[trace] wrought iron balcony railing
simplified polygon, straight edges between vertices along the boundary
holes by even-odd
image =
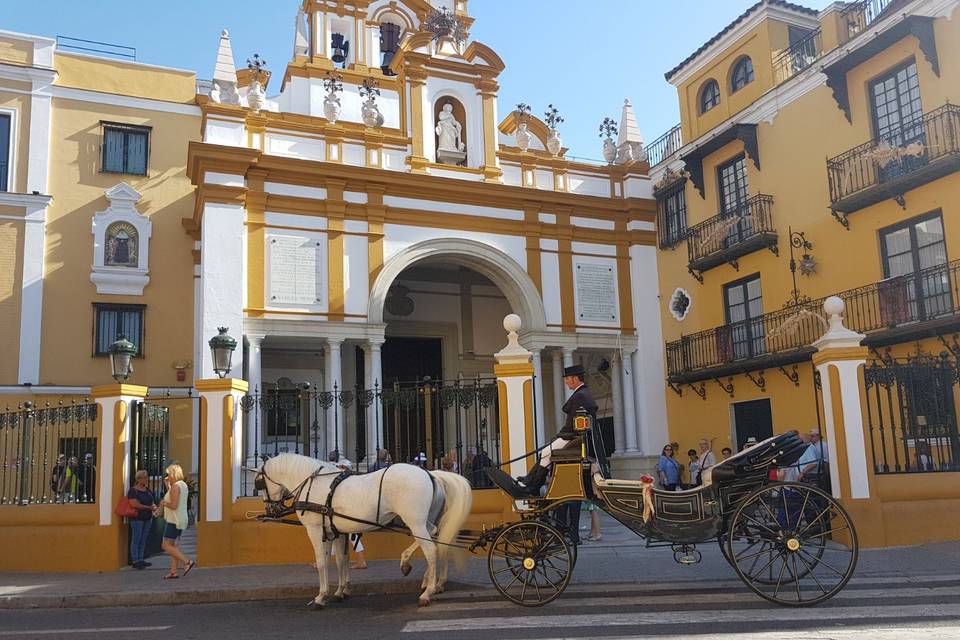
[[[827,161],[831,207],[834,212],[849,213],[892,197],[902,202],[903,194],[909,190],[960,169],[960,107],[949,103],[875,139],[871,140]]]
[[[700,280],[699,273],[724,263],[736,264],[739,257],[765,247],[777,253],[777,234],[772,221],[773,196],[759,194],[747,200],[739,209],[717,215],[689,228],[687,233],[688,249],[688,269]]]
[[[803,361],[813,352],[810,345],[826,331],[827,321],[822,309],[824,298],[802,302],[743,322],[724,325],[683,337],[666,345],[668,377],[671,382],[689,382]],[[866,343],[872,346],[898,343],[927,335],[937,335],[960,327],[960,260],[837,293],[845,302],[845,326],[867,335]]]
[[[863,31],[868,26],[878,19],[884,12],[895,0],[860,0],[860,1],[847,4],[841,11],[841,16],[846,22],[848,39],[852,38]]]
[[[821,38],[821,29],[817,28],[800,40],[774,57],[773,64],[774,82],[778,85],[811,66],[819,57],[822,51]]]
[[[652,167],[658,164],[678,150],[682,146],[681,125],[677,124],[664,134],[649,144],[645,148],[647,154],[649,166]]]

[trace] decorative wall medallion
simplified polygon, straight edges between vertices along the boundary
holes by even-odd
[[[692,302],[690,296],[686,290],[678,287],[673,293],[669,302],[669,310],[672,316],[678,321],[684,320],[688,313]]]
[[[409,295],[410,289],[402,285],[396,284],[389,289],[385,302],[385,308],[390,315],[401,317],[405,317],[412,314],[415,306],[414,300]]]

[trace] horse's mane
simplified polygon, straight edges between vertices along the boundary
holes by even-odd
[[[282,453],[264,463],[264,467],[269,462],[276,472],[277,467],[273,465],[282,465],[283,472],[288,473],[295,477],[300,477],[305,478],[319,470],[328,471],[335,471],[337,468],[335,464],[318,460],[310,457],[294,453]]]

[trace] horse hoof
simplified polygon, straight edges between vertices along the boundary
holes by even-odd
[[[418,601],[418,606],[420,607],[424,607],[429,606],[430,602],[430,600],[425,598],[420,598]]]
[[[435,592],[439,594],[444,592],[444,586],[440,585],[438,585]]]
[[[324,605],[315,601],[316,600],[312,600],[307,603],[307,607],[309,611],[318,611],[323,609]]]
[[[345,593],[341,594],[336,594],[330,597],[331,602],[342,602],[348,599],[349,595]]]
[[[409,575],[412,570],[412,565],[406,563],[401,565],[400,570],[402,575],[405,576]]]

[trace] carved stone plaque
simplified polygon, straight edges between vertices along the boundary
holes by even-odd
[[[617,321],[618,311],[617,304],[616,273],[614,265],[603,264],[581,263],[575,266],[575,280],[578,323],[609,323]]]
[[[269,304],[322,305],[324,300],[323,268],[324,241],[317,238],[290,236],[270,236],[269,242],[270,256],[269,268],[270,280]]]

